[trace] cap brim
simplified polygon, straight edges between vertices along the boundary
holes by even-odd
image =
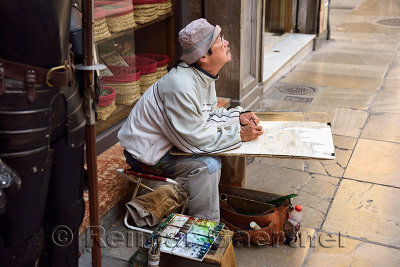
[[[215,41],[220,33],[221,33],[221,29],[219,25],[216,25],[214,31],[212,39],[210,44],[207,50],[208,50]]]

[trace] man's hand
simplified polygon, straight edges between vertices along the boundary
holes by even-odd
[[[262,126],[255,126],[253,122],[253,125],[251,125],[241,126],[240,135],[242,142],[254,140],[255,139],[259,136],[263,134],[263,131]]]
[[[256,116],[254,112],[245,112],[240,114],[239,119],[242,126],[245,125],[253,125],[255,126],[259,124],[259,120],[257,116]]]

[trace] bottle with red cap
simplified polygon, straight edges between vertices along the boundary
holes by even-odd
[[[302,212],[301,214],[302,208],[302,206],[300,205],[296,205],[294,210],[289,213],[289,216],[288,221],[294,226],[298,226],[300,224],[302,217]]]

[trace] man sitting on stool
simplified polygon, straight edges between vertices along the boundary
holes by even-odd
[[[244,112],[243,108],[237,107],[227,110],[223,108],[218,108],[214,81],[218,79],[218,72],[231,58],[229,43],[221,34],[221,29],[218,25],[214,27],[204,19],[199,19],[192,22],[179,32],[179,42],[183,49],[183,54],[179,63],[167,74],[148,89],[139,100],[133,109],[118,134],[121,145],[125,148],[124,152],[127,162],[134,171],[155,173],[173,177],[187,177],[190,192],[189,205],[189,215],[219,221],[219,199],[218,186],[221,174],[221,158],[214,156],[202,156],[201,153],[217,153],[240,147],[243,141],[249,141],[255,139],[263,133],[261,126],[257,126],[259,120],[253,112]],[[244,158],[222,159],[223,168],[222,172],[228,174],[226,178],[229,182],[243,185],[245,163]],[[175,156],[167,153],[174,145],[183,151],[195,155],[185,156]],[[232,169],[232,165],[241,165],[239,179],[234,178],[236,170]]]

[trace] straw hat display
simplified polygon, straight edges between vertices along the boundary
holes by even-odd
[[[98,120],[106,120],[116,108],[115,102],[116,94],[115,90],[111,87],[107,86],[102,86],[100,90],[99,102],[98,103],[96,107],[97,117]]]
[[[156,4],[157,15],[160,16],[165,14],[171,11],[172,11],[172,4],[171,0],[158,0],[158,2]]]
[[[117,66],[107,66],[114,75],[110,76],[104,76],[99,79],[102,85],[110,86],[114,88],[116,92],[116,103],[119,104],[130,105],[137,101],[140,97],[140,85],[141,73],[133,67]]]
[[[135,19],[133,13],[133,4],[129,1],[95,1],[94,3],[95,7],[103,9],[105,11],[106,21],[110,32],[117,33],[115,32],[120,32],[124,30],[136,27]]]
[[[156,6],[157,0],[133,0],[133,2],[135,10],[134,14],[136,22],[140,24],[144,24],[153,20],[157,18],[158,16]]]
[[[105,17],[106,12],[103,9],[99,8],[94,8],[94,19],[93,28],[94,40],[95,42],[106,38],[110,36],[112,36],[111,35],[108,28]]]
[[[143,94],[151,85],[157,81],[157,61],[151,59],[140,57],[125,57],[124,55],[123,60],[129,64],[129,66],[133,67],[139,71],[140,71],[141,75],[140,82],[140,93]]]
[[[156,78],[158,80],[163,76],[168,73],[167,67],[170,60],[170,59],[167,55],[155,54],[149,53],[145,53],[147,54],[139,54],[136,56],[152,59],[157,61]]]

